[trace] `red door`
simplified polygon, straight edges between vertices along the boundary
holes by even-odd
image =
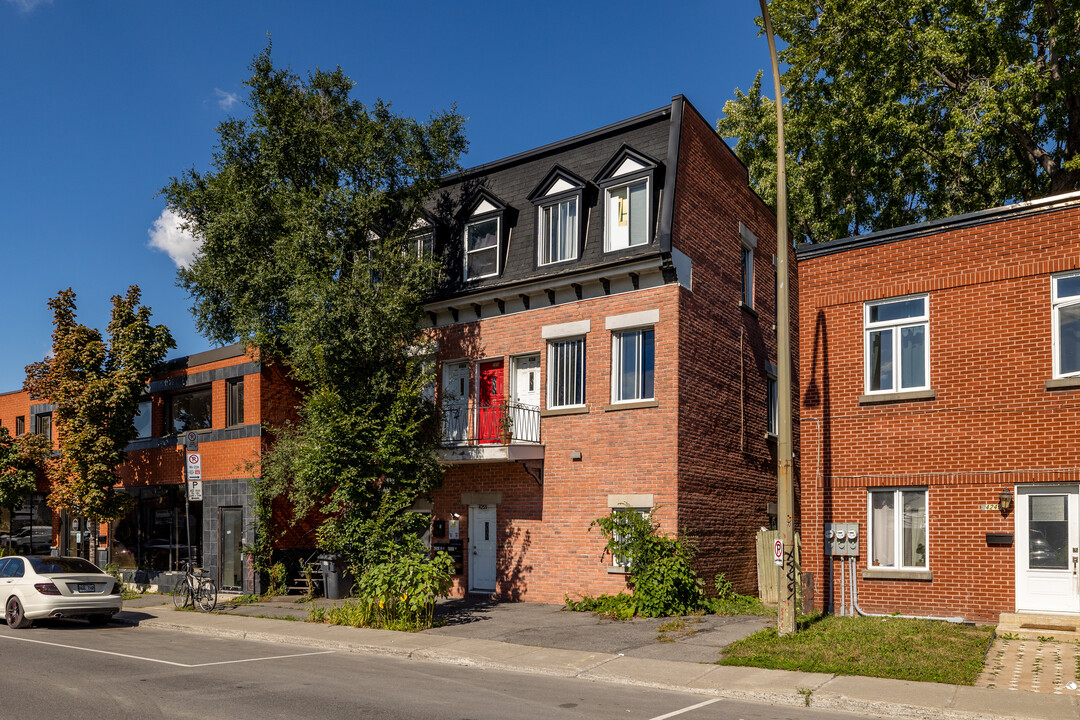
[[[497,360],[479,363],[479,384],[477,402],[477,439],[479,443],[493,443],[499,441],[503,425],[504,383],[503,360]]]

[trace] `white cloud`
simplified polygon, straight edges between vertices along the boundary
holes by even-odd
[[[200,241],[187,231],[179,227],[183,221],[181,216],[166,208],[154,222],[152,228],[147,232],[150,237],[148,246],[167,253],[177,267],[188,268],[192,265],[199,248]]]
[[[53,0],[6,0],[10,5],[14,5],[20,12],[28,13],[34,10],[37,6],[46,4],[51,5]]]
[[[224,91],[218,88],[214,88],[214,94],[221,109],[227,111],[231,109],[239,100],[239,99],[237,94]]]

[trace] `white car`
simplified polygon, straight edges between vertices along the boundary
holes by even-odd
[[[0,557],[0,596],[4,603],[6,621],[9,627],[17,629],[29,627],[35,619],[81,617],[93,624],[103,624],[122,609],[122,587],[118,581],[84,559],[75,557],[23,556]]]

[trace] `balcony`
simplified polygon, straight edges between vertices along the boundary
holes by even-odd
[[[486,405],[464,403],[444,404],[441,417],[442,445],[439,451],[440,460],[447,464],[530,461],[544,459],[544,447],[541,443],[540,407],[518,403],[506,402]]]

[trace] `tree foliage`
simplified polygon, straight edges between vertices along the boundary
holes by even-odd
[[[394,114],[382,100],[370,108],[350,96],[354,85],[340,70],[314,72],[303,79],[287,69],[274,68],[269,46],[252,61],[247,103],[251,116],[221,123],[210,172],[188,171],[162,189],[168,202],[202,243],[193,266],[180,271],[179,282],[192,295],[199,331],[215,342],[242,339],[258,346],[266,357],[285,360],[306,394],[298,423],[275,429],[276,445],[264,455],[260,493],[287,493],[301,513],[316,507],[329,517],[319,530],[323,547],[345,551],[364,565],[379,560],[367,551],[377,539],[398,536],[411,521],[403,511],[442,477],[433,452],[436,436],[433,409],[422,391],[432,378],[426,343],[419,328],[423,299],[433,290],[438,264],[408,246],[409,234],[420,215],[422,201],[433,193],[441,176],[454,169],[465,146],[462,117],[453,110],[435,114],[426,123]]]
[[[824,241],[1023,200],[1080,189],[1080,6],[1048,0],[962,2],[913,0],[776,0],[769,4],[775,33],[787,45],[780,53],[785,104],[785,132],[788,155],[789,202],[792,230],[812,240]],[[751,88],[727,103],[717,129],[723,137],[737,137],[736,153],[748,167],[754,187],[768,203],[776,202],[776,137],[774,101],[762,93],[760,72]]]
[[[151,309],[140,304],[141,293],[137,286],[130,286],[126,294],[113,296],[107,341],[99,331],[76,322],[76,295],[70,287],[48,301],[54,317],[51,355],[44,360],[27,366],[24,387],[35,398],[42,398],[55,406],[53,424],[59,438],[59,455],[49,460],[45,471],[52,483],[49,505],[98,522],[108,522],[124,514],[127,496],[116,490],[117,469],[125,460],[125,447],[138,436],[133,422],[140,398],[153,371],[175,344],[166,326],[150,324]]]
[[[44,470],[48,449],[43,437],[35,434],[27,434],[17,438],[13,438],[6,427],[0,426],[0,508],[12,508],[20,506],[35,489],[38,474]]]

